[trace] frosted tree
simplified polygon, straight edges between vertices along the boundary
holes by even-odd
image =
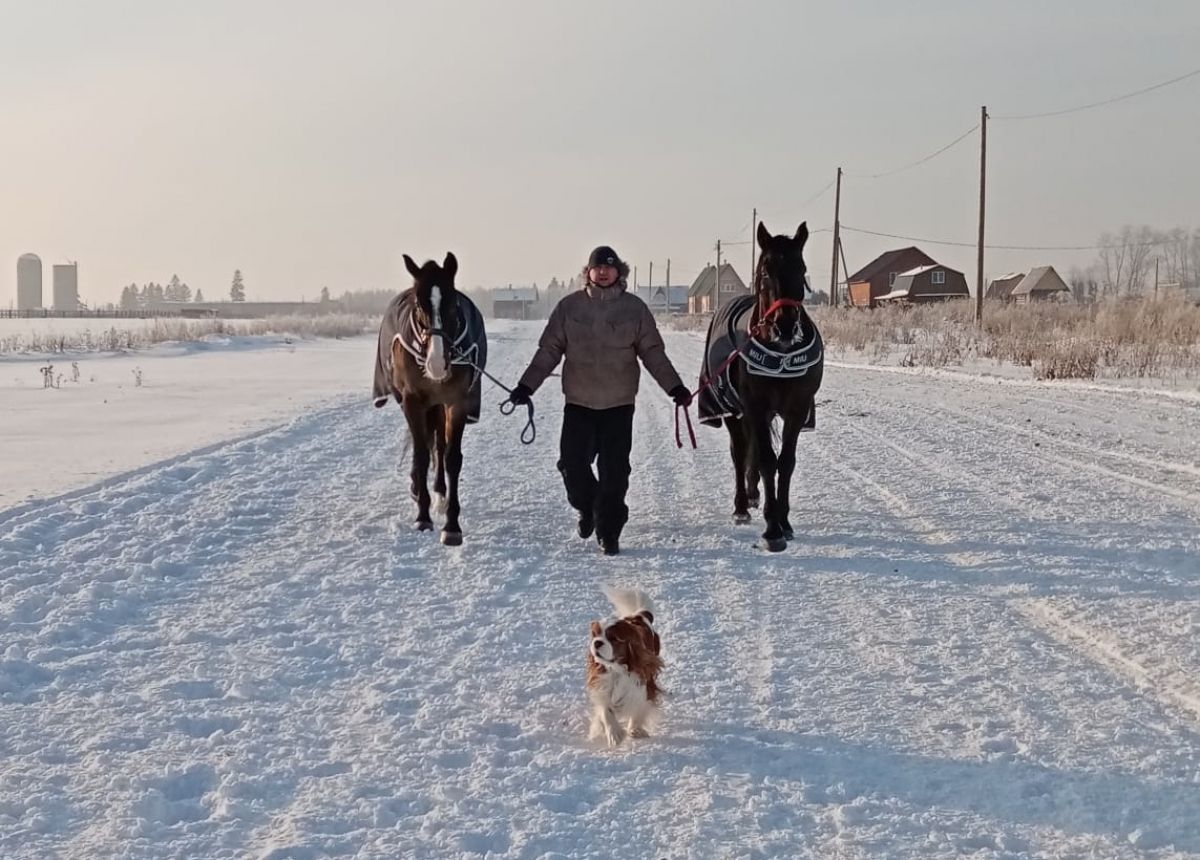
[[[197,289],[195,293],[194,301],[197,303],[201,303],[205,301],[201,289]]]
[[[141,296],[141,307],[148,307],[156,303],[161,303],[165,297],[165,291],[162,285],[151,282],[143,286]]]
[[[242,274],[239,270],[235,270],[231,287],[230,292],[231,301],[236,302],[244,302],[246,298]]]

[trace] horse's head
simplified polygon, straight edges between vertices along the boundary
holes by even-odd
[[[803,256],[803,249],[809,235],[806,222],[801,224],[794,236],[772,235],[761,221],[758,226],[757,240],[761,253],[754,276],[754,289],[757,303],[756,318],[761,336],[787,349],[801,341],[802,337],[800,306],[804,299],[807,281],[807,268]]]
[[[440,382],[448,377],[451,367],[450,344],[461,327],[455,283],[457,261],[453,253],[448,252],[441,267],[432,259],[419,268],[406,253],[403,258],[407,269],[414,279],[413,288],[416,299],[414,322],[418,332],[424,342],[425,356],[424,374],[432,380]]]

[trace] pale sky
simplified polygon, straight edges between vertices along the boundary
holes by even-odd
[[[843,223],[912,236],[974,241],[978,202],[978,134],[917,169],[874,181],[854,176],[903,166],[941,147],[976,123],[983,103],[995,115],[1057,110],[1123,93],[1200,68],[1200,3],[1114,0],[779,2],[420,2],[345,0],[340,2],[0,1],[0,307],[15,301],[16,258],[25,251],[42,256],[47,300],[52,263],[78,259],[81,297],[92,305],[117,300],[122,285],[180,277],[211,299],[227,295],[232,271],[242,269],[250,299],[314,298],[319,290],[407,287],[400,254],[423,259],[457,253],[462,287],[538,282],[574,274],[594,244],[611,243],[644,277],[652,259],[658,283],[670,256],[673,282],[687,283],[712,256],[714,240],[746,241],[753,206],[774,232],[830,227],[833,191],[804,204],[844,166]],[[1125,223],[1200,227],[1200,76],[1135,99],[1062,118],[989,124],[988,241],[996,244],[1085,245]],[[1050,262],[1064,270],[1094,253],[992,251],[986,262],[991,274]],[[900,242],[847,233],[843,240],[851,270]],[[831,234],[819,231],[806,254],[815,285],[828,287]],[[926,245],[923,250],[974,279],[974,250]],[[747,275],[750,247],[730,245],[731,260]]]

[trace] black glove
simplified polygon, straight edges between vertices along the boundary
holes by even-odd
[[[691,405],[693,398],[691,393],[687,387],[681,384],[674,387],[668,393],[677,406],[687,407]]]
[[[531,401],[533,391],[523,384],[518,384],[511,392],[508,401],[518,406],[523,406],[528,405]]]

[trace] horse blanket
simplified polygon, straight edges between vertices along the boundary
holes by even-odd
[[[376,407],[383,407],[392,395],[399,404],[403,396],[392,385],[392,345],[395,340],[415,358],[419,366],[424,366],[426,347],[425,339],[415,324],[413,312],[416,305],[416,295],[410,290],[395,297],[385,311],[379,333],[373,392],[373,402]],[[448,333],[451,364],[471,367],[473,376],[468,405],[468,423],[477,423],[481,410],[481,371],[486,368],[487,342],[483,316],[473,302],[465,294],[457,293],[460,328],[457,333]]]
[[[742,404],[731,374],[733,362],[726,363],[735,349],[740,350],[739,357],[750,374],[779,379],[798,378],[823,362],[823,344],[819,331],[803,307],[799,309],[803,335],[799,345],[786,351],[780,351],[750,334],[750,322],[755,304],[753,296],[740,296],[717,310],[709,326],[700,378],[702,389],[699,396],[698,413],[700,421],[711,426],[720,426],[724,417],[740,418],[743,412]],[[803,429],[813,429],[815,425],[814,405]]]

